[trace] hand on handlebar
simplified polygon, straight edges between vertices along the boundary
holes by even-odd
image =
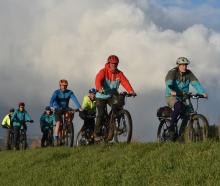
[[[209,94],[205,93],[201,95],[205,96],[203,97],[207,99],[208,99],[208,95]]]
[[[169,93],[173,96],[176,96],[177,95],[176,91],[172,91]]]

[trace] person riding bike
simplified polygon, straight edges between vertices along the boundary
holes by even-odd
[[[10,134],[12,132],[13,128],[13,121],[12,123],[11,118],[15,110],[13,109],[15,108],[11,108],[9,111],[9,115],[8,113],[3,119],[2,123],[2,127],[6,129],[6,149],[9,150],[11,149]]]
[[[93,135],[95,126],[96,106],[96,102],[95,100],[96,90],[95,88],[91,88],[88,93],[88,95],[85,95],[83,99],[82,106],[82,111],[79,112],[79,116],[84,120],[84,122],[83,126],[81,130],[84,131],[87,129],[89,129]]]
[[[50,100],[50,106],[54,111],[55,118],[56,124],[54,135],[55,145],[57,145],[59,140],[59,136],[58,136],[60,125],[63,119],[62,118],[63,115],[68,111],[69,107],[69,101],[71,98],[77,108],[75,109],[80,109],[80,107],[81,107],[79,102],[73,91],[67,89],[68,85],[68,81],[64,79],[61,79],[59,82],[60,89],[54,91],[54,92]]]
[[[50,106],[46,106],[44,113],[42,114],[40,118],[40,122],[41,132],[43,133],[41,141],[41,147],[45,147],[45,141],[47,140],[51,140],[46,138],[48,138],[48,134],[50,130],[53,130],[53,126],[55,123],[55,118],[53,112],[51,110]]]
[[[15,146],[16,150],[19,150],[20,135],[20,131],[21,127],[24,127],[25,132],[27,129],[26,123],[24,122],[28,122],[33,123],[33,121],[30,116],[28,112],[25,109],[25,104],[24,102],[20,102],[18,105],[18,109],[14,112],[11,118],[11,119],[13,123],[14,136],[15,142]]]
[[[128,93],[132,94],[136,94],[135,93],[127,78],[125,76],[122,71],[121,71],[117,68],[119,63],[119,58],[115,55],[110,55],[108,58],[104,68],[100,70],[96,76],[95,85],[96,83],[96,88],[98,92],[96,94],[96,98],[97,116],[96,120],[94,136],[96,141],[99,141],[100,139],[102,124],[104,119],[106,107],[107,107],[107,104],[111,105],[111,99],[113,92],[117,92],[118,89],[121,83]],[[113,133],[111,129],[109,135],[109,140],[113,138]],[[114,112],[116,108],[113,108],[113,112]]]
[[[169,107],[173,108],[173,111],[171,117],[170,130],[174,132],[171,138],[175,139],[175,133],[174,124],[179,121],[178,120],[179,116],[183,117],[184,111],[185,106],[182,100],[180,95],[184,94],[189,92],[189,85],[193,85],[192,86],[198,93],[203,95],[206,98],[208,98],[208,95],[194,74],[188,69],[187,68],[190,63],[190,61],[185,57],[179,57],[176,61],[176,67],[168,71],[168,72],[165,78],[166,90],[165,94],[166,98],[166,101]],[[183,125],[183,126],[187,124],[185,123],[188,119],[184,118]]]

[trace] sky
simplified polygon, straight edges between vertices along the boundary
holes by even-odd
[[[94,87],[95,76],[100,69],[104,67],[107,57],[111,54],[118,55],[120,60],[119,69],[123,71],[138,94],[136,98],[127,100],[126,107],[132,114],[134,128],[133,139],[139,141],[155,141],[156,133],[159,122],[156,116],[156,109],[166,104],[164,95],[165,87],[164,79],[168,70],[174,67],[176,59],[181,56],[187,57],[191,62],[189,69],[193,71],[209,94],[209,99],[200,101],[199,111],[207,116],[210,124],[218,124],[220,120],[219,114],[220,96],[219,98],[220,84],[219,76],[220,70],[220,24],[219,20],[220,14],[220,3],[216,0],[201,1],[179,0],[112,0],[105,1],[99,0],[84,0],[80,1],[72,0],[40,0],[36,1],[20,0],[0,0],[0,82],[1,86],[0,103],[0,115],[1,120],[11,107],[17,107],[18,102],[24,101],[35,122],[27,128],[29,136],[40,136],[39,118],[45,106],[47,106],[54,90],[58,89],[58,80],[64,78],[69,80],[69,89],[73,90],[80,102],[90,87]],[[82,122],[76,114],[74,119],[76,131],[81,127]],[[0,137],[3,137],[4,130],[0,128]]]

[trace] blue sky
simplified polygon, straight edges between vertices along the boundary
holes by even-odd
[[[160,4],[164,6],[177,6],[183,8],[193,8],[203,5],[209,6],[217,8],[220,8],[220,1],[218,0],[175,0],[177,1],[173,0],[153,0],[152,2],[154,1],[155,3],[155,1]]]

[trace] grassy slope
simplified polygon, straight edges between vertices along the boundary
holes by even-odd
[[[77,148],[73,149],[65,148],[55,148],[28,150],[23,152],[5,151],[0,151],[0,185],[53,185],[51,186],[62,185],[220,185],[220,144],[215,142],[205,142],[207,143],[177,144],[179,143],[167,144],[158,144],[156,143],[142,144],[137,143],[128,145],[124,144],[116,145],[100,145],[83,148]]]

